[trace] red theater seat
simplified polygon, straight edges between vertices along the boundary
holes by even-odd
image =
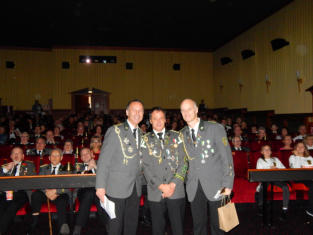
[[[292,154],[292,150],[280,150],[279,154],[279,158],[286,168],[289,168],[289,158]]]
[[[247,177],[248,163],[248,154],[247,152],[239,151],[234,151],[233,153],[232,151],[233,159],[234,169],[235,173],[235,177],[241,177],[245,178]]]

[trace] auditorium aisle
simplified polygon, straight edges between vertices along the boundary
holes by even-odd
[[[244,203],[236,204],[240,222],[240,225],[229,233],[231,235],[269,235],[267,234],[276,235],[309,235],[313,234],[313,220],[307,217],[304,212],[305,205],[305,201],[291,201],[288,220],[284,222],[279,221],[280,209],[280,201],[274,201],[274,227],[270,228],[264,227],[262,225],[262,218],[256,215],[257,210],[254,203]],[[96,218],[90,218],[87,228],[83,230],[83,234],[90,235],[88,234],[97,235],[105,235],[105,228],[98,225]],[[11,231],[10,235],[17,235],[26,234],[25,231],[27,220],[23,222],[22,218],[18,218],[14,225],[11,226]],[[187,206],[185,221],[185,235],[192,235],[192,221],[189,206]],[[39,228],[41,232],[37,234],[47,235],[49,234],[48,219],[47,215],[41,215],[41,222]],[[140,224],[138,228],[138,235],[151,235],[151,229]],[[168,229],[167,235],[171,235],[170,228]]]

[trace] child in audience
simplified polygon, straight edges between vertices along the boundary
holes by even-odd
[[[266,145],[262,146],[261,151],[262,156],[258,159],[257,164],[257,169],[284,169],[285,167],[278,158],[274,157],[272,157],[272,153],[271,148],[269,145]],[[287,214],[288,210],[289,198],[290,195],[288,186],[286,182],[273,182],[273,184],[283,189],[283,201],[282,214],[281,219],[286,219]],[[267,190],[263,188],[261,184],[260,184],[257,189],[258,193],[259,191],[258,205],[260,208],[263,204],[263,190]]]
[[[313,168],[313,159],[310,155],[305,145],[302,141],[295,143],[293,154],[293,155],[290,156],[289,161],[290,168]],[[302,181],[301,183],[305,184],[309,189],[309,206],[306,210],[307,215],[313,217],[313,181],[311,180],[309,181]]]

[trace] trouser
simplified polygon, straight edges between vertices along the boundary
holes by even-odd
[[[17,211],[26,203],[28,202],[28,198],[26,192],[24,191],[18,191],[13,193],[13,200],[6,200],[6,193],[4,192],[0,194],[0,233],[4,234],[7,230],[9,225],[13,220],[16,215]]]
[[[219,227],[218,211],[217,210],[221,205],[221,201],[209,201],[206,197],[204,193],[201,185],[199,181],[197,191],[194,199],[191,203],[191,209],[193,220],[193,225],[194,235],[208,235],[207,226],[208,217],[207,214],[207,207],[209,204],[210,226],[210,235],[223,235],[224,233]]]
[[[90,213],[90,209],[93,203],[94,204],[95,204],[97,208],[97,213],[99,217],[101,220],[106,220],[106,215],[101,206],[100,207],[100,203],[99,199],[96,195],[96,193],[95,188],[82,188],[78,190],[77,195],[79,202],[79,210],[76,219],[76,223],[74,224],[83,227],[85,226],[89,218]],[[106,221],[102,221],[104,225],[105,222]]]
[[[62,193],[64,194],[60,194],[55,200],[51,201],[56,205],[58,218],[58,227],[60,230],[61,225],[67,223],[67,209],[69,201],[69,197],[66,193]],[[41,208],[42,204],[47,202],[47,198],[45,194],[41,191],[37,191],[33,192],[31,196],[31,203],[32,213],[39,213]],[[36,227],[36,223],[31,226]]]
[[[108,235],[121,235],[123,231],[123,235],[136,235],[137,228],[138,222],[138,218],[140,198],[137,194],[136,188],[135,184],[133,190],[129,197],[121,199],[122,198],[116,198],[108,196],[107,196],[109,200],[113,201],[115,204],[115,208],[116,218],[112,219],[109,219],[109,228]]]
[[[283,192],[283,208],[288,208],[290,195],[288,184],[285,182],[273,182],[273,185],[277,186],[281,188],[282,188]],[[262,206],[263,204],[263,190],[264,190],[262,185],[261,184],[260,188],[258,200],[258,206]]]
[[[170,221],[172,232],[173,235],[183,235],[183,225],[185,210],[185,198],[174,199],[170,199],[166,198],[158,202],[149,201],[150,210],[151,214],[152,222],[152,234],[155,235],[164,235],[165,231],[166,223],[166,211],[168,212],[168,216]]]

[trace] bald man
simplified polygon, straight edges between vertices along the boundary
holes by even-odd
[[[219,227],[218,213],[217,210],[220,206],[222,197],[230,194],[233,186],[234,174],[231,150],[228,143],[224,127],[218,123],[204,121],[197,117],[198,109],[196,102],[190,99],[186,99],[182,101],[180,108],[183,118],[188,125],[180,131],[183,136],[183,142],[189,163],[189,168],[187,177],[186,188],[188,199],[191,203],[191,208],[193,220],[194,231],[194,235],[208,235],[207,226],[207,206],[209,205],[211,235],[225,234]]]

